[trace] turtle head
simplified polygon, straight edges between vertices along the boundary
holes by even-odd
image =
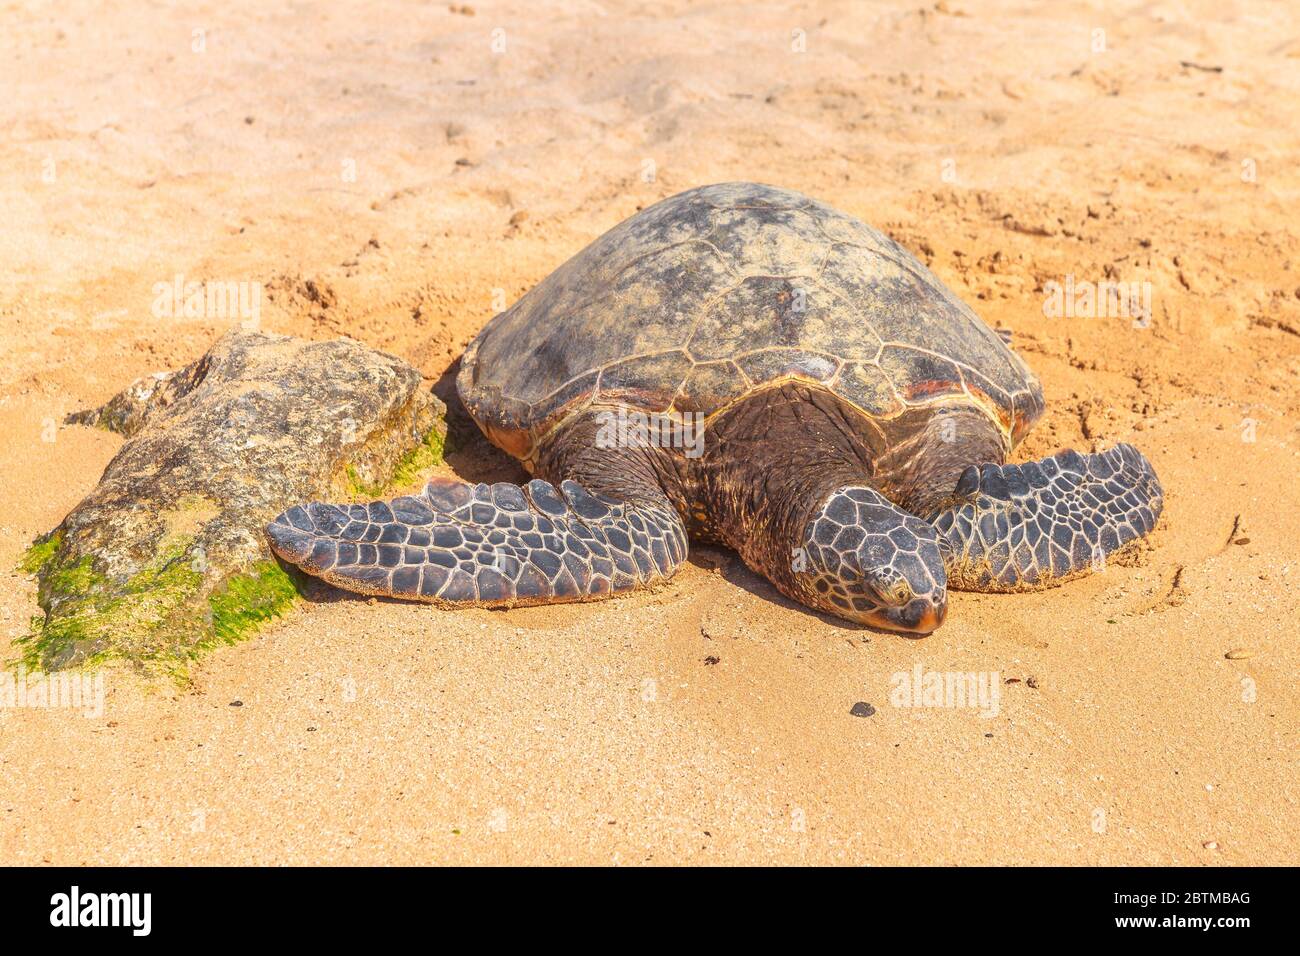
[[[833,491],[807,524],[802,547],[795,549],[793,571],[797,582],[808,603],[833,615],[870,626],[924,635],[938,627],[946,616],[947,578],[938,536],[932,525],[900,509],[870,487],[844,487]]]

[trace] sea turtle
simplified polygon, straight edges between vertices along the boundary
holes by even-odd
[[[924,635],[944,621],[948,588],[988,591],[1039,590],[1085,572],[1154,528],[1163,494],[1151,464],[1130,444],[1088,455],[1068,450],[1030,464],[1009,464],[1006,458],[1045,410],[1040,384],[1019,357],[908,250],[851,216],[795,192],[748,182],[696,188],[659,202],[605,233],[486,325],[464,354],[456,385],[466,407],[487,437],[538,477],[525,486],[434,480],[422,493],[371,504],[310,504],[289,509],[267,528],[278,556],[344,589],[453,606],[507,607],[603,598],[670,578],[686,557],[688,538],[725,544],[787,596],[818,610],[867,625]]]

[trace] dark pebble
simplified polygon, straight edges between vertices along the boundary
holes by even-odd
[[[868,717],[873,716],[876,712],[874,706],[869,703],[860,701],[854,704],[850,711],[850,714],[857,717]]]

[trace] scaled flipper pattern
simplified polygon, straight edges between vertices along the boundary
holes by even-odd
[[[687,537],[679,516],[667,507],[622,502],[589,493],[574,481],[563,481],[559,488],[538,479],[523,487],[508,483],[486,485],[438,478],[417,495],[366,504],[311,504],[294,507],[276,518],[266,529],[273,551],[286,561],[341,588],[359,593],[394,597],[449,606],[505,607],[591,600],[622,593],[670,576],[686,557]]]
[[[1086,455],[1067,450],[1040,461],[1019,465],[988,465],[967,467],[957,483],[958,502],[930,517],[947,551],[949,588],[976,591],[1034,591],[1104,567],[1105,559],[1153,530],[1163,507],[1163,492],[1150,462],[1132,445],[1121,444],[1105,452]]]

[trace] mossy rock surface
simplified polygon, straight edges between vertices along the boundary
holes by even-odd
[[[203,648],[237,639],[292,605],[299,584],[272,557],[262,532],[267,522],[287,507],[308,501],[379,493],[439,463],[446,433],[445,410],[416,369],[400,359],[347,340],[316,342],[239,330],[226,335],[192,366],[139,380],[100,409],[73,415],[69,421],[109,428],[128,436],[94,491],[49,534],[38,540],[24,559],[23,569],[38,576],[40,605],[45,613],[21,645],[26,664],[47,670],[117,658],[173,670]]]

